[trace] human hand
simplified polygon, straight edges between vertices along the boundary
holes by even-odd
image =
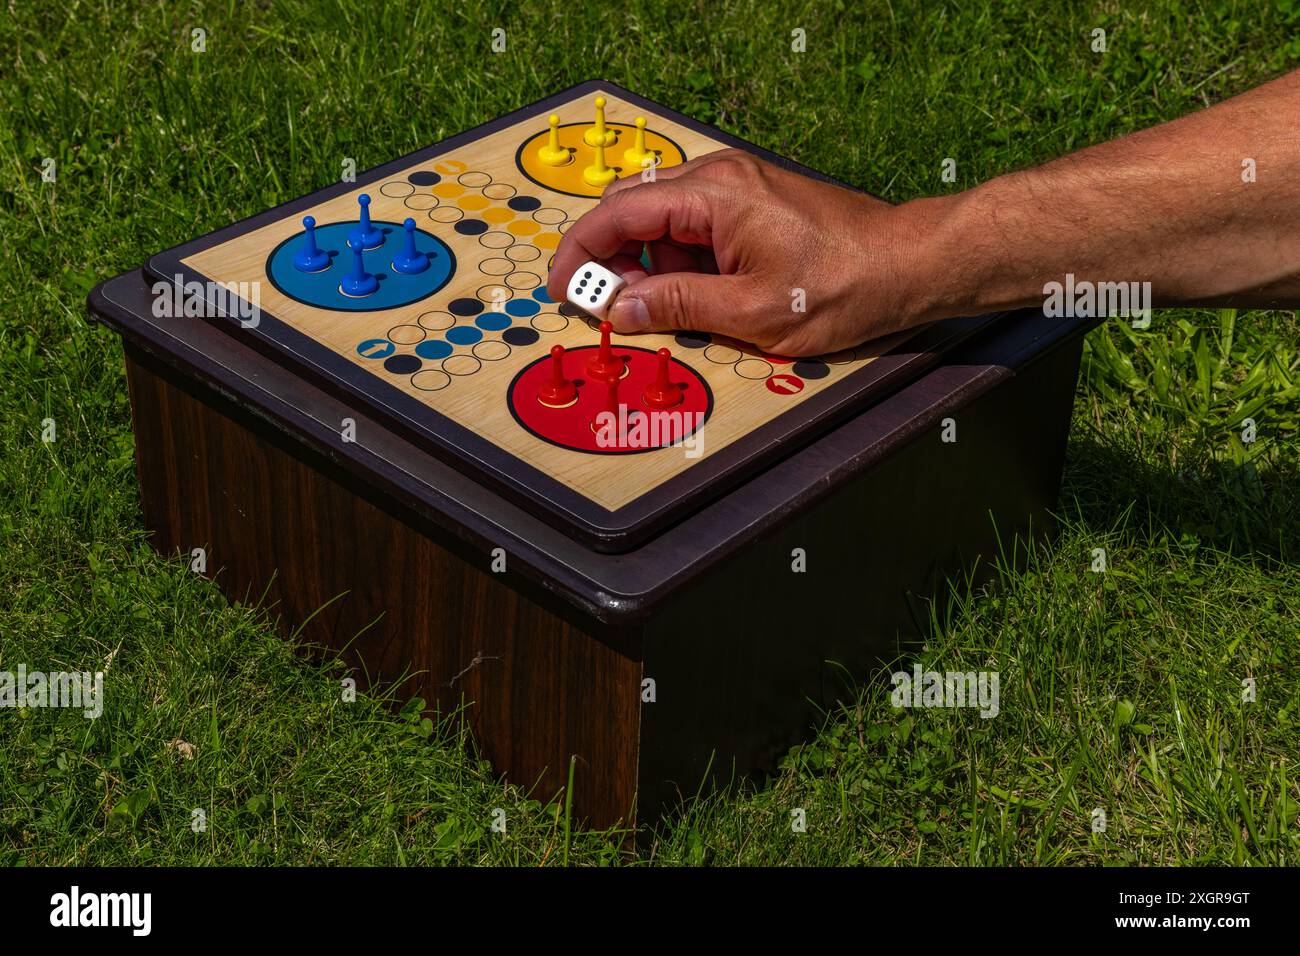
[[[778,168],[738,149],[726,149],[659,172],[652,183],[634,177],[611,184],[599,204],[569,228],[558,248],[548,282],[548,295],[562,301],[571,275],[585,262],[598,260],[627,281],[608,317],[619,333],[696,330],[727,335],[776,354],[795,356],[824,354],[938,318],[922,280],[930,264],[927,241],[932,209],[921,208],[926,201],[898,206]],[[639,257],[648,244],[652,271],[648,274]]]

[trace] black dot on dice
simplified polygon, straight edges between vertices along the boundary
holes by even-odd
[[[512,327],[505,330],[502,334],[502,338],[508,345],[519,347],[531,345],[538,341],[540,337],[538,332],[532,328],[518,327]]]
[[[465,298],[458,298],[449,303],[448,310],[453,314],[459,316],[471,316],[476,315],[483,311],[484,307],[483,303],[477,299]]]
[[[827,377],[830,372],[829,366],[824,362],[813,360],[795,362],[793,366],[793,373],[805,379],[819,379]]]
[[[592,278],[592,274],[590,272],[586,272],[585,274],[584,272],[584,279],[588,280]]]
[[[472,219],[462,219],[456,223],[454,227],[455,231],[463,235],[479,235],[488,230],[488,224],[482,220]]]
[[[594,295],[590,297],[590,302],[595,304],[598,300],[598,296]]]
[[[411,173],[408,177],[408,181],[413,184],[419,186],[430,186],[435,185],[441,181],[441,177],[437,172],[421,170]]]
[[[534,197],[528,196],[515,196],[508,201],[507,206],[515,211],[522,212],[530,212],[540,208],[541,204],[540,200]]]
[[[406,354],[396,354],[385,360],[384,365],[385,370],[394,374],[409,374],[419,370],[423,364],[417,356]]]

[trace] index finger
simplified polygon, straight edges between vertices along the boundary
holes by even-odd
[[[565,301],[568,280],[584,262],[605,260],[620,254],[639,254],[639,248],[644,242],[667,238],[679,243],[711,246],[714,221],[710,184],[704,181],[679,178],[639,184],[619,191],[580,218],[565,234],[557,250],[547,285],[548,294],[557,301]]]

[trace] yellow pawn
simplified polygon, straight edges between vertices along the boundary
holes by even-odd
[[[616,138],[615,132],[606,128],[604,109],[606,102],[605,97],[597,97],[595,101],[596,113],[596,119],[595,126],[587,129],[584,134],[584,142],[590,147],[606,147],[614,145]]]
[[[606,165],[605,154],[605,148],[602,144],[595,147],[595,158],[592,165],[584,169],[583,176],[585,182],[594,187],[605,187],[615,180],[616,174],[614,170]]]
[[[635,120],[636,130],[633,146],[626,150],[623,155],[625,161],[629,167],[640,169],[653,165],[657,162],[656,154],[646,148],[645,132],[646,122],[645,117],[639,117]]]
[[[547,144],[539,148],[537,152],[539,160],[545,165],[554,166],[561,166],[570,162],[572,158],[568,150],[560,146],[558,129],[559,125],[559,115],[552,114],[549,118],[549,132]]]

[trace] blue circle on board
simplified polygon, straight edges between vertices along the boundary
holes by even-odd
[[[360,343],[357,348],[358,354],[365,358],[372,359],[382,359],[392,355],[396,348],[395,344],[385,339],[370,339]]]
[[[549,304],[553,303],[554,301],[547,293],[544,286],[533,290],[532,295],[538,302]]]
[[[486,331],[500,331],[509,327],[512,323],[511,318],[507,315],[501,313],[489,312],[484,312],[475,319],[475,324],[480,328]]]
[[[354,298],[343,294],[340,289],[342,281],[352,270],[353,254],[347,243],[348,232],[359,227],[358,221],[337,222],[315,228],[317,246],[331,255],[330,267],[318,273],[302,273],[293,266],[293,258],[303,244],[305,233],[301,230],[277,246],[268,258],[265,270],[275,287],[294,300],[325,309],[353,312],[391,309],[414,303],[435,293],[447,283],[455,271],[455,255],[442,240],[418,229],[414,232],[417,250],[430,256],[430,268],[416,275],[401,275],[391,269],[392,256],[404,248],[404,239],[397,241],[404,230],[401,224],[375,220],[371,225],[384,232],[388,240],[382,247],[364,253],[365,270],[378,278],[378,290],[371,294]]]
[[[540,306],[537,302],[524,299],[516,299],[508,302],[504,305],[505,310],[510,316],[519,317],[529,317],[536,314],[540,311]]]
[[[426,340],[415,346],[414,351],[419,357],[429,360],[438,360],[450,356],[454,350],[449,343],[439,340]]]
[[[448,330],[445,334],[447,341],[459,345],[472,345],[481,340],[483,336],[479,329],[467,326],[457,326]]]

